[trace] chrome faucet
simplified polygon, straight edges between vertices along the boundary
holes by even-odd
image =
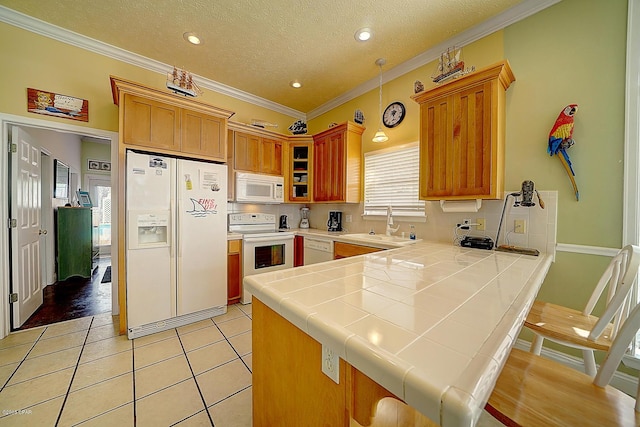
[[[387,207],[387,211],[386,232],[385,231],[386,236],[390,236],[398,230],[400,226],[398,226],[394,228],[392,227],[394,224],[392,214],[392,209],[390,205]]]

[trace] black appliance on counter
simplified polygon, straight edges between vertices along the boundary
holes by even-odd
[[[341,231],[342,231],[342,212],[340,211],[329,211],[329,216],[327,224],[328,228],[328,231],[332,232]]]
[[[279,220],[279,229],[282,230],[289,229],[288,220],[288,219],[287,215],[280,215]]]

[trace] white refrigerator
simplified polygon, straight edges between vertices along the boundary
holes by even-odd
[[[126,231],[127,235],[126,272],[127,323],[129,339],[180,326],[226,313],[227,295],[227,259],[226,255],[227,215],[227,165],[179,159],[127,150],[126,158]]]

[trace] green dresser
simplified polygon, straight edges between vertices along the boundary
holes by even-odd
[[[57,279],[57,281],[62,281],[74,276],[90,278],[92,270],[92,221],[91,208],[77,207],[60,207],[57,209],[56,224]]]

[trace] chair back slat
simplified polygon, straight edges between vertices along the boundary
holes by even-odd
[[[640,328],[640,305],[636,304],[614,340],[607,355],[598,372],[594,380],[594,384],[602,388],[610,382],[620,363],[624,354]]]
[[[619,269],[622,278],[618,281],[615,293],[607,305],[603,314],[601,315],[591,331],[588,338],[591,340],[596,340],[610,323],[614,322],[614,317],[623,312],[622,318],[615,321],[619,324],[614,329],[614,335],[617,331],[615,330],[625,323],[624,319],[629,311],[629,307],[635,307],[636,303],[630,299],[640,264],[640,247],[629,245],[624,247],[615,259],[625,260],[626,262],[622,264]],[[623,253],[626,253],[626,259]]]
[[[624,274],[622,265],[626,265],[627,253],[624,247],[621,251],[612,258],[593,291],[588,302],[583,310],[583,315],[590,315],[598,302],[607,284],[609,284],[606,303],[607,306],[617,291],[620,279],[624,276],[621,275]]]

